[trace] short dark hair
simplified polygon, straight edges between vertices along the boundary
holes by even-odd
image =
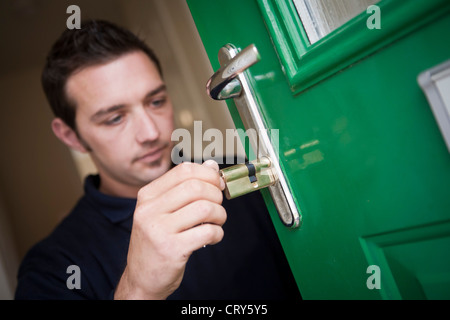
[[[54,115],[60,118],[70,127],[77,132],[75,121],[76,109],[75,103],[68,98],[65,88],[68,78],[77,71],[90,66],[106,63],[118,58],[123,55],[135,51],[143,51],[155,64],[161,76],[163,75],[159,61],[154,53],[143,41],[130,31],[123,28],[110,22],[102,20],[90,20],[82,23],[80,29],[66,29],[54,44],[51,49],[47,57],[41,80],[43,88]]]

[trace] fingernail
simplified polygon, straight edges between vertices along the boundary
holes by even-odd
[[[219,167],[216,161],[212,160],[208,160],[203,163],[203,165],[204,165],[213,169],[218,172],[219,171]]]
[[[224,190],[226,186],[224,181],[222,177],[220,177],[220,187],[222,191]]]

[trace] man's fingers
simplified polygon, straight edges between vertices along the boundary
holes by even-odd
[[[216,186],[197,179],[192,179],[183,182],[151,201],[151,207],[148,212],[155,210],[159,212],[172,213],[184,207],[193,202],[200,200],[205,200],[220,204],[222,203],[223,195],[220,189]]]
[[[152,182],[141,189],[139,192],[138,198],[150,199],[158,197],[184,182],[192,179],[199,180],[209,183],[216,186],[222,190],[224,189],[224,184],[218,172],[218,166],[216,162],[212,160],[208,160],[202,165],[195,163],[186,162],[181,164],[170,170],[162,176]]]
[[[216,172],[220,171],[219,170],[219,167],[217,162],[213,160],[209,160],[205,161],[202,165],[203,167],[207,167],[212,169]]]
[[[212,160],[206,160],[202,165],[202,166],[211,168],[212,169],[216,172],[219,172],[220,169],[218,164],[216,161]],[[225,189],[225,183],[223,179],[222,179],[219,174],[219,186],[222,191]]]
[[[171,224],[175,232],[181,232],[192,228],[203,223],[208,223],[217,225],[222,226],[226,222],[227,216],[226,211],[221,205],[216,203],[203,200],[198,201],[194,202],[177,211],[167,218],[171,220]]]
[[[184,243],[185,255],[188,257],[195,251],[207,245],[212,245],[216,244],[222,240],[224,235],[224,232],[221,226],[213,224],[202,224],[195,227],[185,231],[179,234],[180,240]]]

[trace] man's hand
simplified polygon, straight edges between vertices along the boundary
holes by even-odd
[[[218,173],[218,165],[213,161],[207,161],[202,165],[191,163],[182,163],[141,189],[138,194],[131,235],[126,267],[115,293],[115,299],[165,299],[178,288],[182,280],[186,264],[192,252],[206,245],[215,244],[221,241],[223,237],[222,225],[226,222],[226,210],[221,206],[224,184]]]

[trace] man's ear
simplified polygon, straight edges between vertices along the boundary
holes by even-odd
[[[76,132],[66,124],[61,118],[56,118],[52,120],[51,126],[54,133],[57,137],[59,139],[65,144],[69,147],[73,149],[85,153],[89,152],[84,145],[80,140]]]

